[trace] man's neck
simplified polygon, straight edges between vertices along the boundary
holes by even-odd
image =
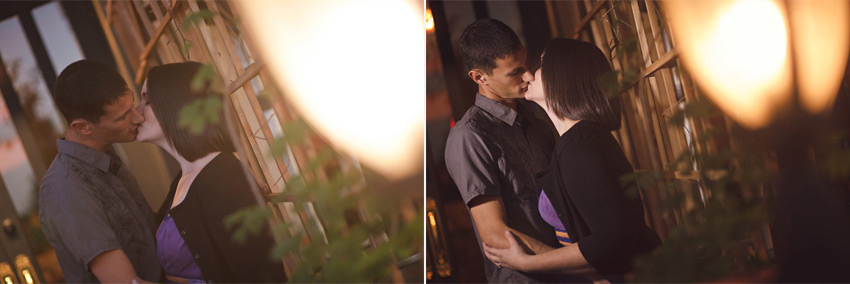
[[[69,129],[70,130],[66,131],[65,140],[71,142],[86,146],[95,150],[105,153],[109,146],[111,146],[111,143],[107,143],[105,144],[88,138],[80,135],[73,131]]]
[[[511,98],[504,98],[496,93],[491,89],[484,86],[479,85],[479,93],[484,96],[508,107],[515,110],[516,108],[516,103],[515,99]]]

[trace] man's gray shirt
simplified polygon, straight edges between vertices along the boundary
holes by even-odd
[[[485,195],[500,198],[504,206],[507,226],[517,230],[548,245],[553,246],[557,244],[553,230],[540,216],[537,204],[541,189],[536,185],[535,174],[544,170],[549,163],[550,155],[554,148],[556,133],[552,125],[541,108],[534,103],[520,99],[516,100],[515,110],[477,93],[475,103],[456,124],[451,130],[447,142],[445,155],[448,170],[467,206],[474,198]],[[550,275],[524,273],[497,266],[485,258],[485,273],[490,283],[506,283],[548,282],[553,280]],[[481,240],[476,227],[476,236],[481,247]]]
[[[121,249],[127,255],[137,275],[144,280],[156,282],[160,281],[161,269],[158,261],[154,231],[156,224],[154,214],[139,189],[136,180],[115,155],[101,152],[80,144],[59,139],[57,143],[58,153],[42,181],[40,192],[40,221],[45,235],[55,251],[66,281],[70,283],[89,282],[100,282],[89,269],[89,264],[97,256],[110,250]]]

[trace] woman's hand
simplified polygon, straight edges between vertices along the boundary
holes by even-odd
[[[486,242],[483,244],[485,256],[493,263],[500,267],[523,271],[524,270],[521,265],[525,263],[529,255],[524,252],[510,231],[505,231],[505,235],[508,240],[509,246],[506,248],[502,249],[489,246]]]

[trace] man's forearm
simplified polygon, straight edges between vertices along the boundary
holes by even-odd
[[[129,259],[123,251],[118,249],[102,253],[94,258],[89,264],[89,267],[92,272],[98,279],[101,283],[150,283],[138,277]]]
[[[555,249],[543,243],[538,240],[518,231],[514,229],[509,229],[513,234],[517,236],[520,241],[525,247],[529,254],[542,254]]]
[[[525,263],[522,264],[521,270],[529,272],[562,273],[577,275],[598,275],[594,267],[590,265],[581,253],[577,244],[575,244],[555,249],[550,249],[549,251],[539,254],[530,256]]]

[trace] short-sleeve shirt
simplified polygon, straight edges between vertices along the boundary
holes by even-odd
[[[77,143],[59,139],[57,143],[58,153],[44,177],[40,189],[40,222],[46,237],[55,250],[66,281],[70,283],[99,282],[95,275],[89,270],[89,264],[96,256],[111,250],[121,249],[128,257],[137,275],[143,280],[156,282],[161,280],[161,269],[158,261],[154,233],[156,223],[153,212],[142,195],[135,179],[114,154],[101,152]]]
[[[475,103],[456,124],[451,130],[447,142],[445,155],[448,170],[466,204],[477,197],[485,195],[500,198],[504,207],[506,218],[506,225],[553,247],[557,243],[552,229],[540,216],[537,206],[540,187],[536,185],[535,174],[545,169],[548,164],[557,134],[552,125],[541,108],[532,102],[516,99],[516,110],[477,93]],[[524,273],[497,266],[485,258],[485,273],[489,282],[552,282],[551,275]],[[481,240],[476,227],[476,236],[481,247]]]

